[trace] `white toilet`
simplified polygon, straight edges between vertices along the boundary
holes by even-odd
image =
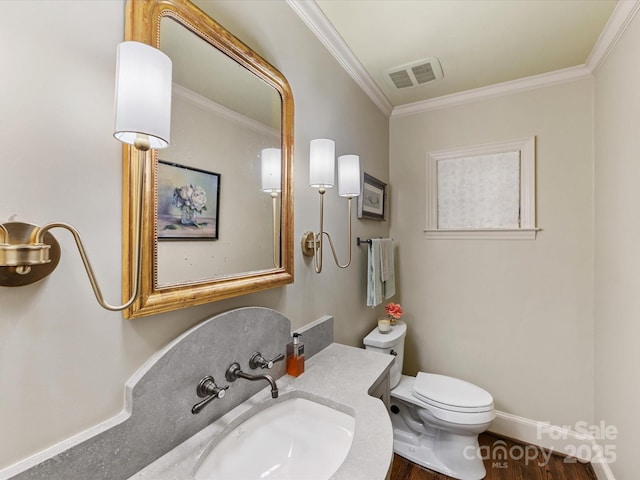
[[[407,325],[399,320],[389,333],[384,334],[375,329],[364,338],[364,348],[386,354],[396,355],[396,360],[390,371],[391,398],[390,413],[393,429],[395,452],[411,461],[427,468],[461,480],[479,480],[485,477],[486,471],[478,449],[478,435],[487,429],[495,417],[492,395],[476,385],[448,376],[419,372],[416,377],[401,375]]]

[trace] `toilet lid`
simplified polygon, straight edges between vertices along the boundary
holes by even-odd
[[[415,397],[431,405],[449,410],[468,412],[473,412],[486,411],[493,408],[493,399],[490,393],[483,389],[471,383],[455,378],[442,375],[419,372],[415,380],[412,393]]]

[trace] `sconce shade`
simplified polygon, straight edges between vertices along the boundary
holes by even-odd
[[[128,41],[118,44],[117,55],[115,104],[115,123],[114,136],[123,143],[133,144],[139,135],[148,136],[151,149],[159,149],[168,147],[170,143],[172,65],[170,58],[160,50],[139,42]]]
[[[310,186],[317,188],[332,188],[335,184],[335,141],[328,139],[315,139],[310,142]]]
[[[281,171],[282,165],[281,154],[281,150],[276,148],[266,148],[261,151],[262,192],[280,192],[282,187],[281,183]]]
[[[338,158],[338,174],[339,196],[348,197],[356,197],[360,195],[360,164],[358,155],[348,154],[350,155],[343,155]]]

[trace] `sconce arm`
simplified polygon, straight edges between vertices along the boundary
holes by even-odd
[[[13,287],[28,285],[44,278],[52,272],[56,267],[60,258],[60,247],[54,236],[48,233],[52,228],[63,228],[69,231],[73,236],[98,303],[104,308],[111,311],[120,311],[130,307],[135,301],[138,295],[140,282],[141,262],[142,257],[140,249],[141,241],[141,232],[140,221],[142,214],[142,200],[141,191],[145,184],[145,148],[143,144],[138,150],[139,154],[137,161],[139,184],[134,196],[135,211],[133,215],[133,220],[136,244],[133,249],[134,263],[133,287],[131,297],[122,305],[114,306],[105,301],[98,284],[79,232],[70,224],[59,222],[48,223],[41,227],[21,222],[11,222],[4,224],[0,224],[0,285]]]
[[[309,257],[313,256],[313,266],[317,274],[318,273],[322,272],[322,234],[324,231],[324,195],[326,191],[323,187],[318,189],[320,196],[320,233],[316,233],[309,231],[304,233],[302,237],[302,253]]]
[[[347,263],[343,265],[339,262],[333,242],[331,237],[328,232],[320,232],[327,236],[334,259],[336,265],[340,268],[346,268],[350,266],[352,259],[352,248],[351,244],[352,236],[351,213],[352,209],[352,197],[347,197],[348,201],[348,238],[349,254]]]
[[[319,234],[313,234],[313,254],[314,266],[316,273],[321,273],[323,265],[322,256],[322,246],[323,224],[324,196],[326,192],[325,188],[321,188],[317,191],[320,195],[320,213]]]
[[[273,264],[275,268],[281,268],[280,255],[279,242],[278,240],[280,237],[278,213],[278,192],[271,192],[272,204],[272,231],[273,237],[272,241],[273,245]]]
[[[323,236],[326,235],[330,246],[335,263],[340,268],[346,268],[351,265],[352,255],[352,245],[351,247],[352,233],[351,215],[352,209],[352,197],[348,195],[348,240],[349,256],[346,264],[340,264],[332,239],[329,233],[324,230],[323,221],[324,189],[320,189],[320,229],[318,234],[308,231],[303,234],[302,243],[301,241],[303,254],[307,256],[313,256],[313,262],[316,273],[321,273],[323,264],[322,258],[323,242]]]
[[[330,247],[337,267],[342,268],[346,268],[350,266],[351,260],[351,248],[349,248],[349,255],[348,260],[346,264],[340,264],[334,246],[332,239],[329,233],[327,232],[323,232],[326,236],[329,241]]]
[[[98,303],[104,308],[111,311],[121,311],[131,306],[136,299],[138,293],[139,279],[139,259],[136,257],[135,266],[135,279],[133,292],[129,300],[122,305],[116,306],[110,304],[105,301],[89,260],[81,238],[80,234],[76,228],[69,224],[61,222],[53,222],[35,229],[32,234],[32,243],[39,244],[43,243],[45,233],[54,228],[63,228],[67,230],[72,234],[79,252],[93,290]]]

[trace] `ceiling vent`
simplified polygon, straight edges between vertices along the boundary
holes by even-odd
[[[438,59],[434,57],[430,57],[425,59],[389,69],[384,72],[387,79],[397,89],[411,88],[427,84],[443,78],[442,68]]]

